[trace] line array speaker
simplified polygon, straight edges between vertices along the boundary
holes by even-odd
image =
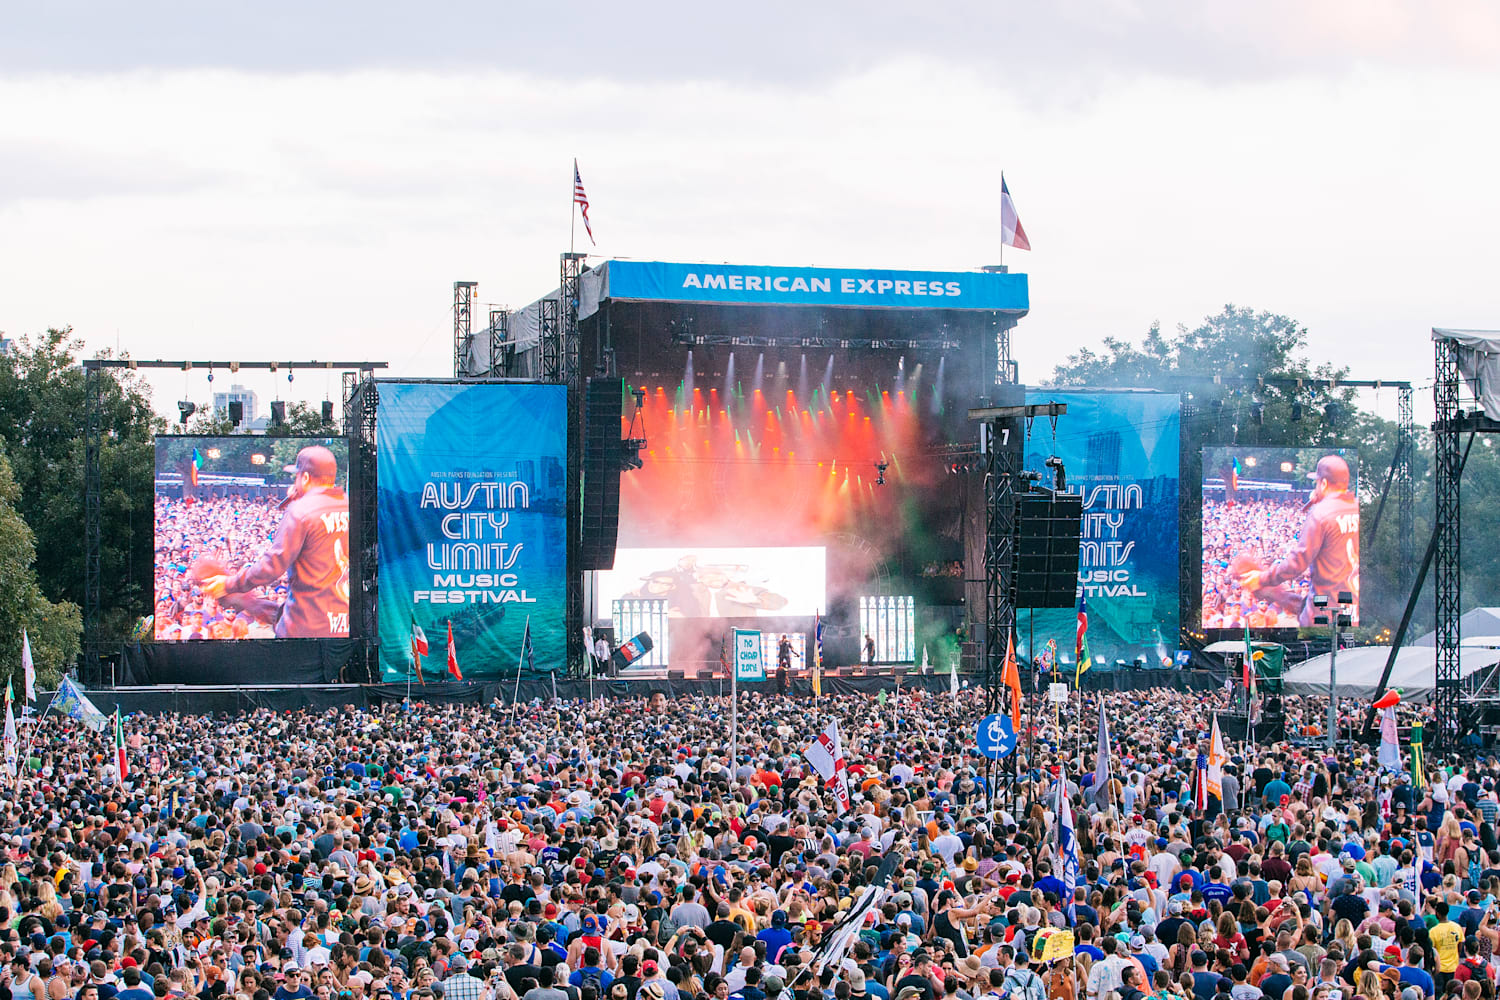
[[[1020,608],[1070,608],[1075,605],[1078,580],[1082,506],[1082,497],[1077,494],[1054,494],[1051,490],[1022,495],[1017,504],[1017,523],[1018,537],[1015,553],[1016,606]]]
[[[622,378],[592,377],[587,380],[585,403],[582,507],[581,568],[585,570],[607,570],[613,567],[618,531],[621,460],[621,423],[623,411],[624,383]]]

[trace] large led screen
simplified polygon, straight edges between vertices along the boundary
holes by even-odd
[[[613,570],[598,573],[598,607],[608,608],[614,600],[631,599],[666,600],[669,618],[729,618],[811,616],[825,610],[825,549],[821,547],[767,547],[763,548],[642,548],[617,550]]]
[[[347,495],[347,440],[340,438],[281,438],[242,436],[159,436],[155,442],[154,581],[153,636],[160,641],[344,637],[349,635],[349,503]]]
[[[1323,595],[1334,605],[1342,592],[1354,599],[1347,611],[1358,625],[1360,589],[1357,453],[1352,449],[1210,447],[1203,450],[1202,568],[1202,624],[1207,628],[1242,629],[1308,626],[1327,611],[1314,606],[1314,597]]]
[[[542,672],[565,668],[566,494],[566,391],[563,385],[381,381],[377,432],[380,665],[385,680],[446,678],[446,644],[451,627],[458,669],[464,681],[513,676],[517,666]],[[419,632],[428,641],[426,656],[412,640]]]
[[[1068,488],[1081,493],[1084,506],[1077,595],[1087,601],[1089,653],[1095,666],[1139,662],[1158,667],[1177,649],[1180,617],[1179,504],[1180,400],[1176,394],[1130,391],[1032,389],[1027,391],[1027,404],[1065,403],[1068,411],[1052,426],[1044,419],[1033,422],[1025,443],[1025,468],[1050,476],[1049,457],[1062,460]],[[1039,659],[1048,640],[1056,643],[1064,674],[1073,668],[1076,645],[1077,609],[1018,609],[1017,643]]]

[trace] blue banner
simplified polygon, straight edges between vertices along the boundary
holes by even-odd
[[[431,681],[446,676],[446,639],[451,621],[458,664],[465,680],[484,680],[512,674],[520,660],[528,620],[539,672],[565,666],[566,490],[566,390],[562,385],[381,382],[377,436],[380,665],[383,680],[406,680],[414,668],[413,623],[424,631],[430,648],[422,663],[422,676]]]
[[[606,297],[613,299],[717,303],[920,309],[994,310],[1023,314],[1030,308],[1027,275],[980,272],[947,272],[696,264],[612,260],[606,263]]]
[[[1178,395],[1143,392],[1053,391],[1035,389],[1027,391],[1027,404],[1062,402],[1069,410],[1057,420],[1055,440],[1045,421],[1035,421],[1025,447],[1025,468],[1046,472],[1045,460],[1053,454],[1063,459],[1069,489],[1081,492],[1084,499],[1079,588],[1086,595],[1089,615],[1088,640],[1095,670],[1144,657],[1146,667],[1170,667],[1179,644],[1179,533],[1178,529],[1180,401]],[[1076,610],[1018,611],[1018,646],[1030,644],[1033,633],[1039,651],[1049,638],[1057,640],[1061,673],[1071,676],[1074,662]]]

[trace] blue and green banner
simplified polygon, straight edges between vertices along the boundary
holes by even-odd
[[[565,666],[566,492],[566,389],[560,385],[381,381],[377,429],[380,674],[386,681],[404,681],[413,674],[413,625],[429,636],[446,636],[450,622],[465,681],[512,676],[521,660],[528,619],[538,672]],[[445,675],[445,659],[438,654],[422,661],[426,680],[439,680]]]
[[[1030,389],[1026,403],[1065,402],[1068,411],[1057,418],[1055,434],[1045,419],[1034,420],[1024,447],[1024,468],[1047,473],[1046,460],[1054,455],[1064,460],[1068,489],[1081,492],[1084,503],[1078,591],[1087,601],[1089,649],[1094,670],[1144,658],[1146,667],[1171,666],[1179,635],[1179,456],[1180,398],[1175,394],[1128,391],[1057,391]],[[1077,625],[1076,610],[1018,610],[1018,641],[1029,644],[1033,635],[1038,651],[1054,638],[1068,659]]]

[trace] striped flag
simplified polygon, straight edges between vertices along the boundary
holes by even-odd
[[[128,769],[126,753],[126,746],[123,731],[121,712],[118,706],[114,716],[114,736],[115,760],[117,771],[117,783],[123,785],[128,776]]]
[[[815,634],[814,665],[812,675],[812,683],[813,693],[815,698],[821,697],[821,678],[823,651],[823,625],[820,613],[815,613]]]
[[[1247,623],[1244,630],[1244,643],[1243,662],[1244,684],[1251,699],[1257,696],[1257,662],[1265,657],[1265,653],[1254,649],[1248,625]]]
[[[1208,754],[1199,752],[1196,759],[1194,777],[1194,806],[1200,810],[1206,810],[1208,805],[1209,790],[1208,783]]]
[[[1426,787],[1425,767],[1423,752],[1423,725],[1418,723],[1413,725],[1411,735],[1411,759],[1410,764],[1412,784],[1414,791]]]
[[[1002,237],[1003,245],[1027,250],[1031,249],[1027,236],[1021,223],[1002,173],[1001,217]]]
[[[574,177],[573,202],[577,205],[591,243],[595,243],[592,233],[589,215],[589,201],[582,182],[576,158],[574,162]]]
[[[1080,595],[1077,616],[1077,623],[1075,645],[1075,687],[1079,687],[1082,674],[1091,668],[1091,662],[1087,640],[1088,624],[1088,616],[1085,596]]]
[[[411,652],[417,677],[420,683],[425,686],[425,678],[422,671],[422,657],[429,654],[429,644],[424,630],[415,622],[414,615],[411,622]]]
[[[903,858],[901,852],[893,852],[885,856],[870,883],[863,888],[847,911],[839,915],[836,922],[823,937],[820,945],[812,960],[804,964],[800,972],[786,984],[788,991],[812,969],[836,969],[845,954],[865,925],[866,914],[878,913],[888,894],[890,880]]]

